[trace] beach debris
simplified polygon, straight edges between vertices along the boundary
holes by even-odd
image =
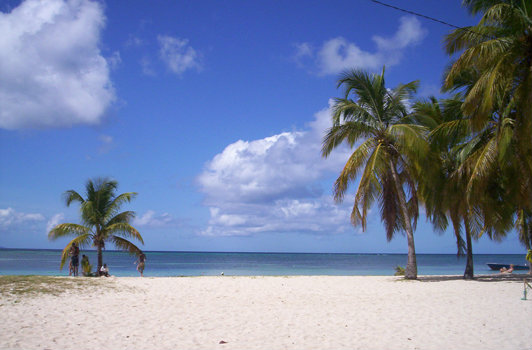
[[[226,344],[227,342],[223,340],[222,340],[218,343],[221,344]]]

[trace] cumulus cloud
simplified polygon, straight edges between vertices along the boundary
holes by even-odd
[[[201,69],[200,58],[200,54],[193,48],[189,44],[187,39],[182,39],[164,35],[160,35],[157,37],[160,49],[159,54],[163,62],[165,62],[169,69],[175,74],[180,75],[187,70],[194,69],[199,70]]]
[[[7,129],[62,127],[80,124],[98,124],[104,116],[106,110],[116,98],[109,74],[109,64],[99,51],[100,34],[106,22],[100,2],[85,0],[27,0],[8,13],[0,13],[0,75],[2,79],[0,86],[0,127]],[[119,56],[113,55],[112,59],[115,63]]]
[[[221,207],[211,207],[208,227],[200,234],[208,236],[246,236],[261,233],[295,232],[325,235],[343,233],[350,228],[349,216],[350,212],[349,206],[344,204],[339,205],[332,202],[331,196],[323,196],[316,198],[307,198],[299,199],[289,198],[276,200],[272,202],[256,203],[220,203]]]
[[[379,36],[373,36],[372,39],[376,46],[376,50],[372,52],[364,50],[355,43],[350,42],[342,37],[334,38],[327,41],[317,50],[313,50],[309,43],[300,43],[296,45],[296,51],[293,57],[299,65],[303,64],[305,58],[313,58],[313,62],[319,75],[337,74],[343,71],[354,67],[362,69],[377,69],[384,65],[391,66],[399,63],[405,48],[417,44],[426,36],[427,32],[415,17],[401,17],[399,27],[397,31],[392,37],[386,38]]]
[[[388,51],[399,50],[418,43],[427,35],[427,30],[422,27],[418,19],[414,17],[400,17],[400,24],[398,30],[392,38],[386,38],[378,36],[374,36],[373,39],[376,44],[379,51]]]
[[[229,145],[209,162],[197,179],[201,190],[205,195],[205,203],[210,209],[209,226],[201,233],[205,235],[249,235],[260,232],[295,232],[336,233],[345,231],[349,225],[350,204],[337,205],[332,202],[330,192],[332,186],[329,182],[325,184],[325,191],[322,182],[325,177],[338,172],[345,162],[349,154],[347,147],[341,147],[325,160],[321,156],[321,142],[325,129],[330,127],[330,108],[317,112],[314,120],[302,131],[285,132],[258,140],[248,141],[241,140]]]
[[[48,220],[46,228],[46,232],[48,232],[54,228],[56,226],[64,221],[65,217],[63,213],[59,213],[54,215]]]
[[[0,209],[0,228],[9,228],[24,224],[32,224],[44,221],[45,217],[41,214],[37,213],[25,213],[19,212],[10,207],[4,209]]]
[[[167,226],[175,222],[174,218],[170,214],[166,213],[161,214],[157,215],[155,211],[151,210],[147,210],[141,217],[136,217],[133,221],[133,226],[154,227],[162,227]]]

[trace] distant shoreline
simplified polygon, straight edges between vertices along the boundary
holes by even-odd
[[[220,274],[246,276],[306,275],[355,276],[393,276],[397,268],[406,265],[407,254],[361,253],[305,253],[199,252],[146,251],[146,261],[145,276],[200,276],[205,275],[216,276]],[[69,275],[68,262],[60,271],[61,249],[5,249],[0,251],[0,274],[9,275],[47,275],[52,276]],[[462,275],[465,268],[465,257],[457,258],[456,254],[418,254],[418,275]],[[104,250],[102,262],[108,264],[111,274],[118,276],[139,276],[135,264],[136,257],[121,251]],[[489,274],[496,273],[488,268],[488,263],[521,265],[525,263],[525,254],[492,254],[488,255],[476,254],[474,258],[475,274]],[[82,250],[81,254],[87,255],[92,266],[92,271],[96,270],[97,255],[95,250]]]
[[[217,254],[307,254],[311,255],[316,254],[352,255],[407,255],[407,253],[391,253],[383,252],[363,253],[351,252],[347,253],[337,252],[276,252],[254,251],[175,251],[153,250],[144,250],[145,253],[202,253],[210,254],[208,253]],[[14,248],[0,247],[0,251],[4,250],[13,251],[49,251],[60,252],[63,250],[59,248]],[[526,250],[521,253],[476,253],[473,255],[518,255],[516,256],[526,255]],[[433,255],[456,256],[456,253],[416,253],[416,255]],[[107,249],[103,252],[111,252],[115,253],[128,254],[127,252],[117,250]],[[84,252],[96,253],[96,250],[92,249],[83,249]],[[458,257],[462,259],[466,257]]]

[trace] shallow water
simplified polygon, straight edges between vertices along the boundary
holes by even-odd
[[[320,253],[249,253],[205,252],[172,252],[146,251],[147,258],[145,276],[189,276],[218,275],[222,272],[226,275],[394,275],[396,265],[406,266],[407,254],[342,254]],[[68,265],[61,271],[59,267],[61,250],[38,250],[0,249],[0,275],[68,275]],[[466,257],[457,258],[455,254],[417,254],[418,275],[462,275],[465,268]],[[136,258],[122,252],[111,251],[104,251],[103,258],[108,265],[113,276],[138,276],[134,262]],[[490,270],[486,264],[491,262],[526,265],[524,254],[479,254],[474,256],[475,274],[486,274],[497,273]],[[81,255],[86,253],[94,267],[97,260],[95,251],[82,251]]]

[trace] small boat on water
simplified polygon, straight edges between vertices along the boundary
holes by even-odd
[[[487,263],[488,266],[493,270],[499,270],[504,267],[504,268],[508,269],[510,268],[510,264],[503,264],[491,263]],[[514,263],[514,270],[529,270],[529,267],[524,265],[515,265]]]

